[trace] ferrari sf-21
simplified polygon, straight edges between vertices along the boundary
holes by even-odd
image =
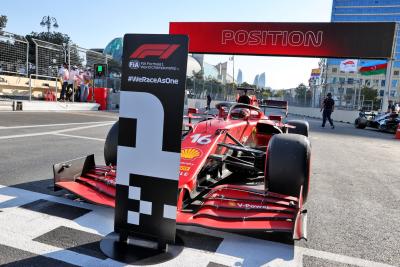
[[[291,234],[294,239],[306,238],[306,211],[303,206],[308,196],[310,175],[310,159],[311,151],[308,136],[309,127],[307,122],[298,120],[286,121],[287,102],[267,100],[259,108],[256,96],[249,96],[245,93],[234,103],[220,103],[216,105],[219,114],[211,115],[201,114],[195,109],[189,107],[182,136],[181,147],[181,158],[176,222],[180,224],[193,225],[228,231],[261,232],[283,232]],[[118,122],[116,122],[110,130],[106,139],[104,153],[106,166],[96,166],[93,155],[53,165],[55,189],[65,189],[90,202],[111,207],[115,207]],[[264,114],[262,108],[270,110],[269,114]],[[246,92],[250,90],[246,88],[241,89]],[[274,114],[273,110],[279,111]]]

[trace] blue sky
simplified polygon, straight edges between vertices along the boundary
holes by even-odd
[[[245,1],[233,0],[204,0],[200,1],[180,0],[148,0],[144,1],[130,0],[113,0],[109,1],[101,0],[73,0],[63,1],[37,0],[33,1],[19,0],[2,0],[0,14],[8,16],[7,31],[23,35],[27,34],[33,31],[45,31],[39,24],[43,16],[48,15],[55,17],[60,25],[58,31],[68,34],[74,42],[83,47],[90,48],[103,48],[112,38],[122,36],[126,33],[168,33],[168,22],[173,21],[218,21],[291,22],[330,22],[332,0],[249,0]],[[245,81],[253,82],[255,74],[266,71],[266,83],[274,89],[294,87],[299,83],[308,81],[310,69],[317,66],[318,59],[241,56],[235,58],[235,76],[238,69],[242,69]],[[226,56],[210,56],[205,58],[212,63],[216,63],[227,58]]]

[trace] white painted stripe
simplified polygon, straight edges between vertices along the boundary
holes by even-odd
[[[304,255],[312,256],[318,258],[342,263],[352,265],[364,267],[395,267],[395,266],[383,263],[376,262],[354,257],[347,256],[328,252],[311,249],[310,248],[296,247],[296,249]]]
[[[110,118],[117,119],[118,117],[118,113],[113,113],[117,115],[116,116],[108,115],[99,114],[91,113],[72,112],[68,112],[68,114],[71,114],[85,116],[97,117],[106,118]]]
[[[46,135],[50,135],[62,133],[66,132],[75,131],[97,127],[106,126],[111,124],[115,122],[107,122],[109,123],[104,123],[87,126],[78,127],[60,130],[44,132],[27,134],[13,135],[4,136],[0,136],[0,140],[7,139],[21,138],[28,137],[41,136]]]
[[[91,140],[104,142],[105,140],[106,139],[96,138],[84,136],[73,135],[65,134],[57,133],[59,134],[52,134],[56,136],[61,136],[68,137],[77,138]]]
[[[0,130],[18,129],[31,128],[50,127],[64,126],[79,125],[98,124],[107,123],[111,123],[116,121],[99,121],[97,122],[89,122],[71,123],[53,124],[32,125],[28,125],[12,126],[0,126]]]

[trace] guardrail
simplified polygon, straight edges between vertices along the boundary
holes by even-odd
[[[57,101],[57,87],[58,77],[49,76],[43,75],[34,74],[30,74],[29,77],[29,101],[33,100],[32,99],[32,76],[35,76],[36,78],[40,77],[42,78],[46,78],[55,79],[55,96],[56,100],[54,101]]]
[[[28,75],[27,73],[23,73],[10,71],[0,70],[0,75],[3,73],[10,74],[14,74],[20,76],[27,77]]]

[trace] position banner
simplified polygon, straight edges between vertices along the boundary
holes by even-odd
[[[386,58],[391,57],[395,28],[395,22],[379,23],[264,23],[242,22],[170,22],[170,34],[184,34],[189,36],[190,40],[189,53],[258,55],[316,57],[351,58]]]
[[[122,81],[121,88],[117,167],[115,225],[115,231],[174,243],[176,226],[176,210],[180,157],[181,136],[188,50],[188,36],[176,35],[164,35],[128,34],[124,36],[122,68]]]

